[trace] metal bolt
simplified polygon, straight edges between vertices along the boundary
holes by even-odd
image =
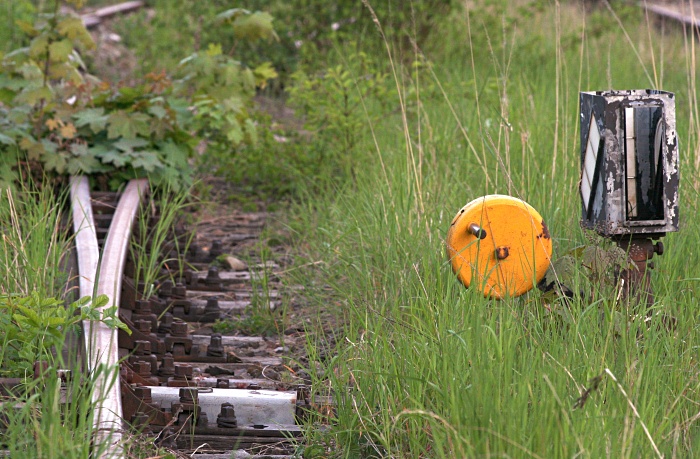
[[[170,333],[173,322],[174,317],[170,312],[166,312],[163,316],[162,320],[158,326],[158,333],[165,334]]]
[[[213,297],[208,299],[205,307],[204,312],[206,314],[219,314],[221,311],[219,304],[219,299],[215,297]]]
[[[186,285],[192,285],[193,283],[193,272],[192,270],[188,268],[189,269],[185,269],[184,274],[184,278]]]
[[[222,342],[222,336],[220,333],[216,333],[211,336],[209,345],[207,349],[207,356],[216,357],[223,357],[224,353],[224,348]]]
[[[137,386],[133,389],[135,394],[143,403],[152,404],[153,400],[152,399],[152,393],[150,387],[142,386]]]
[[[179,397],[180,403],[184,404],[191,403],[196,404],[198,401],[198,388],[179,388]]]
[[[146,361],[138,361],[133,364],[134,369],[139,376],[146,377],[150,377],[151,373],[151,366],[150,362]]]
[[[164,280],[160,285],[159,294],[161,296],[167,296],[165,297],[172,295],[172,291],[173,285],[172,281],[168,280]]]
[[[142,340],[138,340],[134,341],[134,350],[134,355],[141,356],[147,356],[151,354],[151,345],[150,341]]]
[[[151,311],[150,302],[147,300],[137,300],[135,303],[134,308],[134,312],[140,314],[149,314],[153,311]]]
[[[660,256],[663,255],[664,251],[664,246],[662,242],[660,241],[658,241],[654,246],[653,251]]]
[[[214,240],[210,249],[209,255],[213,258],[215,258],[223,254],[223,244],[221,240]]]
[[[145,334],[149,334],[150,333],[152,329],[152,325],[150,321],[141,319],[136,321],[135,324],[137,327],[138,331],[139,331]]]
[[[211,286],[220,285],[222,281],[219,275],[219,272],[217,267],[210,267],[208,271],[207,276],[204,280],[204,284]]]
[[[171,336],[176,337],[186,337],[187,335],[188,328],[187,323],[179,321],[176,321],[172,323],[171,330]]]
[[[217,427],[222,428],[237,428],[237,420],[235,414],[234,406],[230,403],[223,403],[221,406],[221,410],[219,415],[217,417]]]
[[[175,374],[175,370],[174,359],[171,353],[166,353],[162,359],[161,366],[159,370],[159,374],[163,376],[171,376]]]
[[[470,223],[467,229],[469,233],[475,236],[480,239],[484,239],[487,235],[487,232],[480,227],[477,223],[471,222],[473,223]]]
[[[186,296],[186,288],[184,284],[178,282],[172,289],[172,296],[174,297],[181,298],[185,298]]]
[[[193,374],[193,368],[188,364],[174,364],[174,374],[175,378],[180,379],[191,379]]]

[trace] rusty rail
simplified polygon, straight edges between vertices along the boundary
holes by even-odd
[[[106,295],[110,299],[107,307],[120,304],[122,274],[129,243],[131,230],[141,199],[147,191],[148,182],[144,179],[131,180],[122,195],[113,218],[103,251],[102,259],[97,269],[99,252],[87,181],[85,177],[71,177],[71,195],[80,277],[81,296]],[[123,458],[124,454],[119,445],[121,439],[122,423],[122,407],[119,378],[119,361],[117,331],[100,322],[89,322],[84,325],[87,363],[89,371],[96,377],[93,398],[95,405],[94,424],[98,434],[97,439],[98,443],[110,443],[102,458]]]

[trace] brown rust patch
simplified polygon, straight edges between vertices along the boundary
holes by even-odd
[[[542,233],[537,236],[539,240],[540,237],[541,238],[550,239],[551,237],[547,226],[544,221],[543,219],[541,223],[542,225]]]

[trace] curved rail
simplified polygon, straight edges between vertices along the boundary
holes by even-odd
[[[99,253],[91,207],[87,179],[83,177],[71,177],[71,192],[80,276],[81,296],[106,295],[109,299],[108,306],[120,304],[122,273],[128,248],[131,230],[141,199],[147,191],[148,183],[146,179],[131,180],[122,195],[110,225],[110,229],[105,242],[101,261],[97,270],[96,255]],[[103,322],[90,322],[84,324],[87,362],[89,370],[95,377],[95,386],[93,394],[93,401],[96,407],[94,417],[98,443],[109,443],[103,458],[124,458],[124,453],[118,446],[121,439],[122,423],[122,407],[119,383],[119,363],[117,330],[107,327]]]

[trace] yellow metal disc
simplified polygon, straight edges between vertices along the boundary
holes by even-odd
[[[547,226],[538,212],[524,201],[509,196],[499,195],[490,195],[473,200],[462,208],[452,221],[447,237],[447,249],[453,270],[466,287],[472,285],[482,291],[485,296],[500,298],[507,296],[518,296],[528,291],[542,279],[548,269],[552,252],[552,242]]]

